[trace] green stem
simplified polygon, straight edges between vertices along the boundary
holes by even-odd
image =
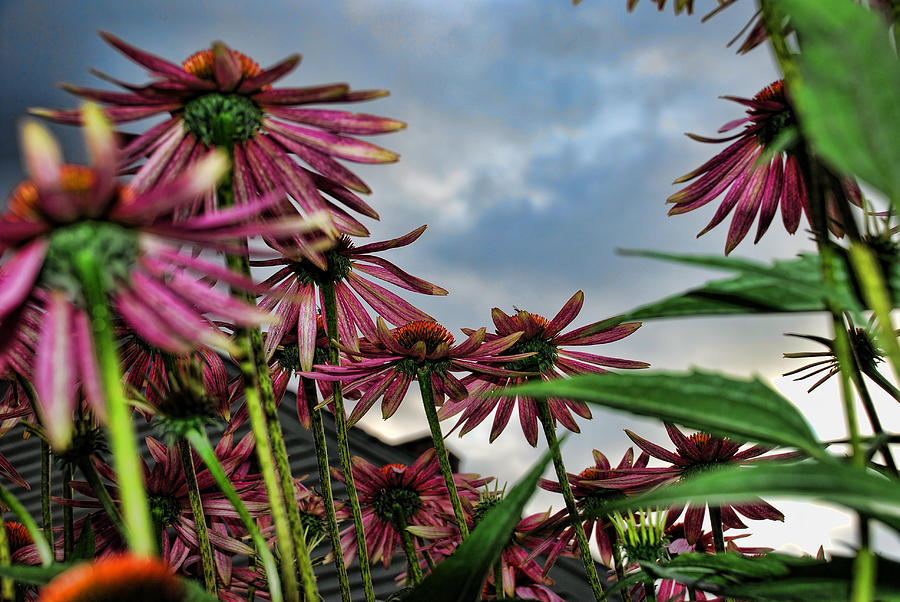
[[[0,516],[0,566],[6,567],[11,565],[11,554],[5,525],[2,520],[2,516]],[[6,577],[0,578],[0,599],[7,601],[11,601],[15,599],[15,581]]]
[[[626,577],[621,555],[621,547],[616,529],[609,525],[606,529],[606,534],[607,538],[610,543],[614,566],[618,582],[623,581]],[[629,588],[620,589],[623,602],[631,602],[631,596]],[[607,521],[609,520],[607,516]]]
[[[710,520],[712,528],[714,548],[716,553],[720,554],[725,552],[725,545],[722,518],[721,507],[717,505],[710,505],[709,508]]]
[[[886,352],[895,378],[900,377],[900,349],[890,316],[892,305],[889,294],[876,258],[869,248],[861,244],[853,244],[850,248],[849,255],[854,269],[862,286],[862,290],[865,301],[873,310],[877,318],[879,343]]]
[[[342,387],[340,382],[332,382],[336,434],[342,470],[345,478],[345,484],[354,523],[354,528],[361,574],[367,602],[375,602],[374,590],[372,584],[369,561],[357,491],[355,485],[350,458],[350,454],[345,412],[342,395]],[[337,325],[337,308],[336,295],[333,283],[325,282],[320,285],[324,306],[323,310],[326,317],[326,331],[329,338],[329,364],[337,366],[341,364],[337,343],[339,336]]]
[[[858,369],[854,369],[851,373],[851,378],[862,402],[874,434],[876,438],[883,437],[885,433],[879,417],[864,380],[861,373]],[[888,469],[892,472],[895,477],[898,476],[898,470],[888,443],[885,440],[878,448],[883,458]],[[858,368],[860,364],[860,359],[855,351],[851,348],[853,352],[855,366]]]
[[[281,573],[286,599],[290,602],[299,602],[300,596],[295,560],[295,549],[285,506],[285,499],[275,467],[272,461],[272,454],[263,410],[256,381],[256,367],[247,336],[241,335],[238,339],[243,355],[240,361],[240,367],[244,383],[245,402],[248,410],[249,419],[256,446],[256,451],[270,504],[271,513],[276,535],[276,544],[281,556]]]
[[[505,589],[504,588],[502,578],[502,560],[497,560],[493,566],[493,576],[495,584],[496,599],[506,599]]]
[[[250,535],[266,573],[269,590],[272,602],[282,602],[282,590],[276,561],[272,553],[268,548],[260,532],[256,522],[250,514],[230,480],[222,467],[214,450],[205,434],[197,430],[190,430],[185,435],[185,439],[189,441],[204,463],[220,489],[236,511]],[[298,594],[295,580],[294,590],[288,590]]]
[[[42,516],[42,526],[44,537],[50,546],[53,547],[53,536],[52,515],[50,498],[51,494],[51,476],[50,453],[50,447],[47,441],[41,439],[41,494]]]
[[[556,436],[554,420],[551,414],[547,400],[542,398],[536,398],[535,403],[548,446],[552,451],[554,465],[561,490],[571,521],[572,528],[575,533],[580,553],[588,580],[595,598],[598,602],[606,599],[606,596],[602,590],[596,568],[583,527],[572,491],[569,483],[567,474]]]
[[[784,33],[783,22],[783,14],[777,9],[778,0],[759,0],[760,7],[768,38],[774,53],[777,62],[787,84],[789,90],[799,83],[799,73],[792,54],[787,45]]]
[[[645,602],[656,602],[655,581],[648,577],[648,581],[644,581],[643,585],[645,593]]]
[[[0,485],[0,502],[7,506],[11,512],[15,515],[18,521],[24,525],[30,536],[34,544],[42,565],[46,567],[51,565],[54,560],[53,550],[44,538],[42,533],[38,526],[29,513],[25,508],[4,486]]]
[[[186,440],[180,440],[178,444],[182,463],[188,488],[188,495],[192,510],[197,535],[199,543],[204,586],[207,592],[216,595],[216,570],[212,547],[209,540],[208,530],[198,484],[196,472],[190,446]]]
[[[900,403],[900,389],[897,388],[876,369],[863,369],[864,374],[870,378],[874,382],[884,391],[894,399]]]
[[[876,566],[874,554],[870,545],[870,527],[868,517],[859,514],[860,547],[855,558],[853,567],[854,579],[852,583],[850,601],[855,602],[868,602],[874,599],[874,586],[876,579]]]
[[[257,328],[239,330],[238,337],[240,346],[245,356],[241,363],[241,370],[246,393],[252,387],[257,390],[254,403],[260,406],[262,418],[260,433],[264,431],[268,433],[266,444],[268,455],[265,460],[260,454],[260,464],[268,464],[273,458],[276,470],[265,469],[263,475],[271,503],[277,494],[276,489],[280,487],[281,503],[273,504],[272,509],[283,566],[285,584],[289,601],[300,595],[290,587],[297,577],[287,575],[289,561],[292,573],[294,562],[299,567],[304,593],[308,600],[317,600],[319,596],[299,514],[294,485],[275,401],[271,378],[263,349],[261,329]],[[224,181],[219,184],[217,191],[220,206],[226,207],[234,204],[233,187],[233,172],[230,171]],[[238,273],[250,276],[249,260],[246,255],[226,254],[226,261],[229,268]],[[235,296],[242,297],[247,303],[255,305],[255,296],[234,292]],[[259,444],[259,434],[254,429],[258,454],[262,453]],[[230,157],[233,161],[233,146],[228,145]],[[248,394],[248,409],[251,402]],[[282,542],[282,537],[290,540]]]
[[[63,515],[63,535],[64,557],[66,561],[70,561],[74,547],[74,509],[70,504],[65,504],[62,509]],[[63,467],[63,482],[62,487],[63,499],[72,500],[74,496],[72,488],[70,484],[74,477],[74,467],[71,463],[66,462]]]
[[[444,442],[437,411],[435,405],[430,373],[425,368],[420,368],[417,375],[423,403],[437,457],[454,512],[461,539],[465,540],[469,534],[465,515],[460,501],[448,455]]]
[[[99,265],[95,256],[89,250],[76,255],[74,261],[80,278],[93,337],[93,343],[106,405],[109,440],[118,481],[119,493],[126,530],[126,541],[134,554],[150,556],[157,554],[148,502],[143,479],[144,475],[129,406],[122,389],[122,377],[110,311],[104,285],[104,266]]]
[[[78,460],[78,464],[79,468],[110,520],[116,528],[122,535],[127,537],[127,533],[122,516],[119,509],[115,504],[106,486],[103,482],[97,470],[92,457],[85,457]]]
[[[311,418],[311,430],[313,434],[317,460],[321,492],[326,510],[329,534],[331,540],[334,562],[338,576],[342,601],[351,602],[351,592],[347,570],[344,564],[344,559],[340,539],[340,533],[335,510],[331,481],[330,468],[327,452],[327,444],[321,410],[316,408],[317,403],[317,390],[315,381],[301,376],[301,384]]]
[[[402,509],[399,504],[394,504],[393,509],[393,526],[397,531],[400,537],[401,543],[407,558],[408,569],[407,574],[407,586],[414,586],[418,584],[422,581],[423,577],[420,565],[416,554],[415,545],[411,535],[407,530],[407,523]]]

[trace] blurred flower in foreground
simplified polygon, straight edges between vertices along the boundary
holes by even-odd
[[[188,598],[184,585],[173,573],[171,568],[159,559],[134,556],[126,554],[99,559],[91,563],[78,565],[60,574],[39,592],[39,602],[169,602],[185,602]]]
[[[746,117],[729,122],[718,131],[725,132],[744,124],[741,132],[722,138],[708,138],[688,133],[691,138],[701,142],[718,143],[738,139],[720,153],[693,171],[675,180],[675,184],[697,180],[671,196],[665,202],[675,204],[669,209],[668,215],[682,214],[698,208],[725,194],[724,199],[710,222],[697,236],[703,235],[721,222],[734,210],[725,246],[726,255],[734,249],[748,233],[757,214],[759,221],[754,243],[758,242],[768,229],[780,204],[784,227],[791,235],[798,229],[802,212],[809,218],[809,201],[797,155],[799,145],[794,113],[780,79],[764,89],[751,99],[726,96],[725,98],[749,107]],[[862,205],[860,190],[852,179],[836,180],[837,189],[826,187],[829,226],[836,235],[841,235],[840,220],[837,212],[835,194],[840,194],[856,205]]]
[[[772,456],[759,457],[771,450],[768,446],[756,445],[740,450],[742,444],[725,438],[716,437],[700,432],[687,436],[672,424],[666,423],[667,433],[677,449],[671,452],[642,438],[627,430],[626,434],[645,452],[656,458],[669,462],[674,466],[668,468],[669,480],[688,479],[693,475],[705,472],[726,464],[747,464],[755,462],[797,458],[796,454],[789,453]],[[751,501],[739,504],[724,504],[720,506],[723,528],[747,528],[737,514],[753,520],[784,520],[783,513],[758,497]],[[701,535],[706,509],[706,503],[689,503],[684,520],[686,541],[691,544],[696,543]],[[681,515],[681,508],[672,510],[670,519],[673,523]],[[659,475],[659,469],[648,469]]]
[[[366,184],[335,159],[366,163],[396,162],[397,154],[349,136],[391,132],[405,127],[405,123],[373,115],[299,107],[313,103],[356,102],[385,96],[388,92],[381,90],[351,92],[345,83],[303,88],[271,88],[271,84],[287,75],[299,64],[300,56],[295,54],[264,70],[248,57],[216,41],[210,49],[199,51],[178,65],[136,48],[109,33],[100,33],[107,42],[135,62],[146,68],[156,79],[144,85],[128,84],[95,72],[99,76],[127,90],[121,93],[66,85],[68,92],[108,105],[104,110],[116,125],[165,113],[167,119],[140,135],[134,136],[122,150],[118,166],[123,169],[137,166],[146,155],[147,161],[139,166],[131,184],[139,193],[170,180],[212,146],[233,149],[234,164],[233,195],[240,205],[275,190],[287,192],[308,215],[321,210],[327,211],[340,231],[366,236],[366,228],[342,209],[322,197],[322,193],[360,213],[377,219],[378,214],[351,191],[370,192]],[[35,109],[31,112],[64,123],[80,123],[82,112]],[[307,169],[290,157],[291,153],[312,169]],[[192,207],[193,212],[214,207],[199,205]]]
[[[38,409],[51,444],[63,449],[70,437],[78,381],[97,415],[104,417],[104,406],[88,316],[86,290],[109,299],[122,321],[146,342],[181,356],[200,344],[237,351],[231,340],[200,315],[207,311],[239,325],[257,325],[274,320],[267,313],[240,302],[202,279],[220,280],[238,288],[259,290],[250,279],[186,252],[180,252],[172,242],[216,249],[227,248],[237,237],[276,234],[316,227],[302,218],[246,224],[247,210],[261,210],[273,203],[273,197],[258,199],[251,204],[173,223],[161,217],[210,190],[227,169],[227,158],[221,153],[209,153],[180,176],[154,189],[138,194],[114,180],[116,148],[112,128],[97,105],[84,106],[86,142],[93,159],[91,168],[61,164],[60,149],[47,131],[33,122],[23,127],[23,152],[31,179],[17,186],[0,220],[0,250],[10,253],[0,267],[0,279],[4,284],[0,299],[0,371],[21,353],[21,332],[36,338],[34,383],[38,398]]]
[[[538,429],[537,410],[534,399],[520,396],[510,396],[483,398],[481,394],[497,389],[523,384],[530,378],[527,373],[539,374],[542,380],[549,381],[567,375],[608,372],[605,367],[629,369],[647,368],[649,363],[620,359],[567,349],[564,347],[603,344],[619,340],[631,334],[642,325],[638,321],[609,326],[600,321],[565,333],[561,333],[580,313],[584,299],[583,292],[577,291],[551,320],[519,309],[514,315],[508,315],[498,308],[491,310],[496,334],[485,334],[485,340],[490,342],[519,334],[518,341],[501,353],[510,356],[528,353],[533,354],[523,359],[509,358],[503,367],[520,374],[475,375],[464,379],[471,396],[460,401],[455,399],[443,406],[439,413],[441,420],[463,411],[456,426],[462,426],[460,436],[466,434],[487,418],[493,410],[497,409],[489,440],[494,441],[506,427],[517,404],[521,426],[527,440],[532,446],[536,446]],[[570,431],[580,432],[571,412],[588,419],[592,415],[584,402],[548,398],[551,415]],[[468,335],[473,331],[463,329]]]

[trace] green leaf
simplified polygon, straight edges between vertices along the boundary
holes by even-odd
[[[835,266],[835,287],[829,287],[822,281],[820,262],[817,255],[803,254],[792,260],[778,260],[770,265],[739,258],[714,256],[681,255],[661,252],[628,250],[619,252],[624,255],[647,257],[710,268],[738,272],[738,277],[710,281],[702,286],[635,309],[624,316],[622,320],[635,320],[700,315],[732,315],[754,313],[799,312],[822,311],[826,309],[825,299],[829,299],[841,308],[857,313],[863,308],[855,295],[851,293],[847,272],[842,263]]]
[[[185,588],[184,597],[184,602],[216,602],[220,599],[205,590],[199,583],[190,579],[180,579]]]
[[[515,387],[495,394],[516,394],[537,397],[554,397],[587,402],[680,424],[724,436],[772,445],[797,448],[815,457],[826,457],[826,453],[803,416],[788,400],[757,378],[746,380],[696,370],[688,373],[611,373],[599,375],[584,375]]]
[[[0,577],[8,577],[20,583],[35,585],[44,585],[61,573],[71,568],[73,564],[54,563],[47,566],[15,565],[0,566]]]
[[[801,79],[790,90],[792,101],[799,114],[801,129],[818,153],[839,171],[858,175],[888,195],[895,204],[895,209],[900,209],[900,114],[898,110],[898,92],[900,88],[900,64],[891,46],[888,26],[881,17],[847,0],[784,0],[783,5],[801,42],[802,54],[798,57]]]
[[[762,557],[746,557],[730,552],[716,555],[698,553],[682,554],[665,564],[641,563],[641,568],[656,578],[672,579],[710,593],[762,601],[849,600],[853,566],[853,558],[837,557],[827,562],[775,553],[770,553]],[[876,593],[879,600],[896,600],[900,594],[900,564],[878,557]]]
[[[525,505],[536,489],[539,479],[550,460],[555,448],[551,448],[516,486],[509,491],[501,502],[486,513],[477,526],[457,549],[453,555],[438,565],[430,575],[404,598],[404,602],[466,602],[480,599],[483,584],[494,563],[499,557],[520,519]]]
[[[95,537],[92,524],[92,520],[86,520],[79,537],[73,548],[71,558],[73,560],[92,560],[95,555]]]
[[[873,517],[900,531],[900,485],[895,481],[862,469],[833,462],[811,461],[799,463],[756,463],[751,466],[722,466],[716,470],[697,475],[676,485],[661,487],[649,493],[610,502],[590,513],[591,517],[606,515],[614,511],[662,506],[691,501],[713,504],[746,502],[760,496],[786,496],[806,498],[839,505]]]

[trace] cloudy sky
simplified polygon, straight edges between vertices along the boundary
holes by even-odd
[[[90,66],[127,81],[146,81],[144,71],[111,49],[95,33],[104,29],[176,63],[219,39],[266,66],[296,51],[304,56],[300,67],[282,82],[292,87],[346,81],[356,88],[389,88],[391,97],[352,108],[407,121],[408,130],[373,140],[401,154],[399,164],[356,169],[375,191],[368,200],[381,213],[381,221],[368,224],[375,240],[398,236],[426,222],[430,227],[419,243],[386,256],[411,272],[450,289],[448,298],[411,299],[450,329],[488,325],[492,306],[509,311],[514,306],[551,317],[574,291],[583,289],[587,303],[575,326],[599,320],[703,282],[714,273],[617,255],[616,248],[645,248],[694,253],[721,254],[727,225],[695,239],[714,211],[713,206],[668,219],[664,200],[675,191],[671,180],[699,165],[720,148],[687,140],[684,131],[712,135],[719,126],[742,115],[741,107],[718,96],[751,96],[778,77],[766,47],[740,57],[724,46],[753,15],[753,2],[744,0],[703,25],[698,15],[674,17],[670,8],[660,14],[648,0],[627,15],[624,0],[586,0],[576,8],[566,0],[460,0],[453,2],[398,0],[270,1],[251,4],[237,0],[61,3],[48,0],[0,1],[0,188],[5,194],[21,176],[16,126],[28,106],[72,107],[75,101],[54,84],[98,85],[87,71]],[[844,433],[836,388],[829,383],[812,395],[780,374],[799,366],[780,354],[811,348],[781,336],[785,332],[827,333],[819,315],[742,319],[698,319],[647,323],[635,335],[602,350],[602,354],[648,361],[656,368],[680,370],[696,365],[746,377],[757,372],[799,405],[822,438],[840,438]],[[847,518],[833,509],[780,502],[788,517],[785,526],[755,523],[753,543],[813,552],[821,543],[834,550],[852,537]],[[513,482],[537,457],[514,423],[492,446],[487,444],[490,421],[464,438],[451,438],[449,446],[464,458],[463,468]],[[623,427],[664,444],[665,432],[653,421],[598,410],[564,449],[572,472],[589,465],[594,447],[617,460],[629,445]],[[411,398],[391,421],[383,423],[375,411],[364,425],[394,442],[427,433],[418,398]],[[757,248],[746,240],[734,254],[759,259],[790,256],[812,246],[803,233],[790,237],[775,225]],[[77,131],[59,127],[69,158],[82,156]],[[540,493],[531,504],[535,512],[561,501]],[[900,418],[896,406],[882,403],[885,422]],[[715,2],[697,0],[700,15]]]

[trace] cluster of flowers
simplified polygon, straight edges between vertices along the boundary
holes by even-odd
[[[225,431],[214,452],[248,512],[271,541],[270,497],[251,460],[257,439],[235,434],[250,413],[240,400],[246,380],[228,378],[227,364],[244,353],[230,334],[268,324],[259,365],[266,365],[278,402],[293,376],[316,381],[323,401],[308,398],[315,388],[301,387],[296,400],[299,423],[308,428],[318,407],[333,406],[339,392],[356,401],[347,423],[355,424],[379,401],[385,420],[395,413],[415,380],[439,420],[454,418],[461,437],[494,415],[489,438],[499,437],[516,409],[526,441],[537,446],[540,418],[537,400],[513,394],[484,395],[525,381],[648,367],[643,363],[570,348],[615,342],[637,331],[640,323],[598,322],[567,331],[582,309],[585,296],[577,291],[551,319],[526,311],[492,310],[493,328],[464,329],[461,343],[431,317],[376,281],[421,294],[442,295],[448,291],[407,273],[378,254],[417,241],[425,226],[392,240],[356,245],[369,231],[354,214],[377,219],[378,213],[357,195],[370,189],[338,160],[386,164],[398,155],[353,136],[389,133],[405,127],[402,121],[305,105],[360,102],[385,95],[381,90],[354,91],[344,83],[306,88],[273,88],[300,60],[295,55],[263,70],[251,59],[219,42],[176,65],[104,33],[107,42],[152,73],[153,81],[139,86],[103,76],[125,92],[67,87],[92,103],[73,111],[40,109],[33,112],[56,122],[83,125],[91,166],[65,165],[53,137],[35,122],[23,127],[23,151],[30,178],[15,189],[0,220],[0,372],[8,384],[0,403],[3,435],[23,421],[87,480],[66,483],[77,495],[59,499],[65,506],[99,509],[55,541],[57,558],[69,558],[72,537],[91,532],[96,556],[114,556],[123,550],[120,475],[103,461],[102,427],[110,416],[109,378],[121,375],[133,407],[165,425],[222,420]],[[725,151],[679,181],[697,180],[670,198],[673,214],[693,210],[728,192],[705,233],[735,211],[725,252],[729,252],[744,238],[759,213],[758,241],[780,205],[786,229],[795,232],[808,205],[794,148],[782,144],[767,162],[759,159],[794,121],[789,99],[778,82],[751,99],[732,99],[749,107],[747,116],[722,128],[745,127]],[[389,564],[408,533],[421,571],[447,557],[502,494],[482,487],[493,479],[467,474],[451,475],[463,510],[462,525],[439,449],[426,451],[410,466],[375,466],[358,457],[353,464],[368,558]],[[195,577],[201,572],[201,548],[191,495],[197,488],[215,558],[217,589],[220,598],[238,600],[266,586],[263,570],[243,567],[234,558],[254,555],[245,524],[208,469],[189,476],[184,466],[202,462],[186,448],[148,438],[152,467],[142,460],[145,484],[165,568],[128,568],[158,584],[172,571]],[[581,513],[611,496],[632,495],[722,463],[747,462],[769,451],[698,433],[687,437],[670,425],[675,453],[628,433],[643,452],[636,461],[630,450],[615,469],[598,451],[595,465],[568,479]],[[547,573],[557,557],[576,553],[578,520],[567,510],[524,518],[503,554],[500,572],[488,578],[484,594],[555,600]],[[703,531],[704,504],[670,512],[657,544],[668,554],[711,549],[712,536]],[[329,509],[320,496],[294,479],[294,492],[311,546],[323,539]],[[605,515],[583,520],[607,566],[614,566],[624,522]],[[761,501],[715,509],[725,530],[745,528],[741,518],[782,520],[779,511]],[[575,417],[591,418],[585,403],[549,398],[551,421],[578,433]],[[120,366],[111,367],[102,347],[102,309],[108,305]],[[333,547],[348,566],[357,553],[357,527],[350,525]],[[153,117],[163,119],[141,134],[116,133],[112,126]],[[47,600],[71,599],[79,581],[70,576],[44,595]],[[99,564],[78,577],[107,588],[114,582]],[[233,267],[242,263],[275,271],[261,283]],[[14,551],[17,562],[38,563],[38,548],[25,544]],[[9,462],[0,457],[0,475],[22,486],[27,485]],[[845,181],[831,192],[859,201],[856,185]],[[335,502],[337,520],[352,518],[351,502]],[[676,599],[685,592],[670,583],[667,597]],[[650,455],[668,463],[669,467],[648,467]],[[623,546],[631,562],[646,553]],[[547,481],[544,488],[560,492],[560,484]],[[218,262],[223,252],[238,261]],[[266,244],[250,251],[250,239]],[[336,345],[340,360],[328,361]]]

